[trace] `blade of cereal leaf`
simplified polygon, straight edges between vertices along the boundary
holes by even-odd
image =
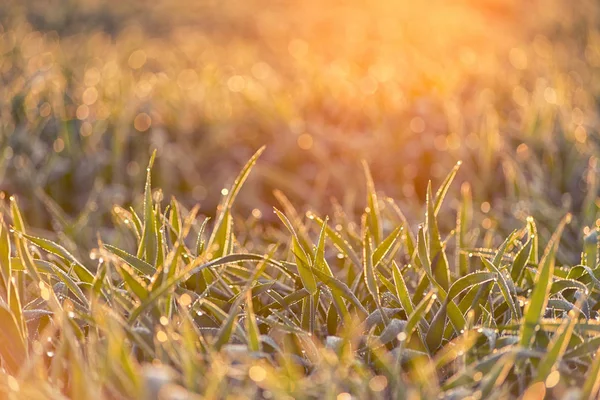
[[[499,269],[491,262],[485,258],[481,256],[481,260],[488,270],[497,276],[496,283],[500,289],[503,296],[511,311],[511,317],[514,321],[518,321],[520,318],[520,310],[515,301],[516,297],[516,293],[512,292],[507,281],[511,277],[505,277]]]
[[[214,255],[214,257],[219,257],[225,254],[224,237],[229,237],[226,231],[230,230],[231,222],[231,217],[230,215],[232,206],[242,186],[248,177],[253,167],[256,163],[258,159],[265,149],[265,145],[258,150],[256,152],[245,165],[235,180],[231,188],[228,192],[226,199],[222,205],[222,209],[217,218],[207,245],[207,249],[212,249],[215,244],[219,242],[220,247]]]
[[[496,274],[489,272],[473,272],[456,280],[451,286],[448,292],[447,297],[447,301],[453,300],[456,297],[461,293],[471,288],[496,279]]]
[[[433,291],[429,291],[424,297],[421,301],[415,308],[413,312],[409,315],[408,319],[407,324],[404,331],[407,339],[411,337],[420,320],[424,318],[425,314],[428,313],[436,298],[437,298]]]
[[[427,232],[429,248],[429,256],[432,261],[437,258],[438,261],[434,270],[432,264],[432,273],[435,277],[438,283],[444,290],[448,290],[450,279],[447,257],[445,251],[438,228],[437,220],[435,213],[431,191],[431,184],[429,182],[427,194]]]
[[[22,233],[25,233],[25,228],[24,221],[17,203],[16,197],[12,196],[10,198],[10,207],[13,225],[15,230]]]
[[[247,290],[246,295],[246,305],[245,309],[246,317],[245,321],[246,323],[246,329],[248,336],[248,347],[250,351],[254,351],[256,352],[261,351],[260,332],[258,328],[256,317],[254,313],[252,298],[252,292]]]
[[[11,247],[10,240],[7,228],[3,221],[2,214],[0,214],[0,270],[1,278],[4,300],[9,304],[11,286],[10,281],[12,276],[11,259],[10,253],[11,251]]]
[[[323,220],[316,216],[314,218],[321,226],[321,227],[325,226],[325,230],[328,236],[336,247],[346,256],[350,259],[355,266],[362,268],[362,263],[356,252],[354,250],[351,245],[334,230],[326,224]]]
[[[457,216],[457,232],[456,236],[458,252],[457,253],[457,262],[459,275],[463,276],[467,274],[469,270],[469,259],[468,254],[460,250],[464,249],[469,245],[467,242],[467,235],[470,229],[472,220],[472,198],[470,186],[468,183],[464,183],[461,188],[461,204]]]
[[[570,220],[571,216],[568,213],[561,221],[558,227],[552,236],[546,248],[536,274],[534,287],[524,312],[524,321],[521,329],[520,340],[520,344],[525,347],[531,346],[535,332],[535,328],[538,324],[543,316],[548,299],[549,292],[551,287],[555,261],[555,255],[562,232],[565,226]]]
[[[447,302],[443,302],[440,308],[439,308],[430,324],[429,328],[425,337],[425,342],[431,354],[434,354],[435,352],[440,346],[442,342],[444,332],[444,328],[446,324],[447,310]]]
[[[317,283],[314,275],[310,267],[309,257],[300,243],[296,233],[290,222],[285,215],[275,208],[274,210],[276,214],[288,229],[292,235],[292,247],[296,260],[296,265],[301,279],[304,286],[309,292],[312,295],[316,293],[317,289]]]
[[[382,241],[373,252],[373,264],[376,270],[380,263],[386,256],[390,255],[392,258],[396,250],[392,251],[403,231],[403,227],[399,225],[394,231],[389,234],[387,238]]]
[[[204,251],[205,247],[205,242],[202,236],[206,228],[207,224],[210,219],[210,217],[206,217],[203,221],[198,232],[196,243],[196,256],[200,256]]]
[[[539,363],[535,380],[541,382],[545,381],[549,374],[556,368],[556,364],[561,360],[566,350],[578,319],[578,313],[573,309],[564,320],[552,338],[547,351]]]
[[[528,262],[535,265],[539,264],[539,243],[537,226],[534,221],[533,217],[527,217],[527,226],[529,234],[529,238],[532,242],[532,246],[531,251]]]
[[[156,270],[153,266],[146,262],[114,246],[106,244],[103,244],[104,248],[124,261],[145,276],[151,277],[155,274]]]
[[[442,204],[445,197],[451,184],[455,177],[462,163],[461,161],[458,161],[444,180],[436,193],[435,200],[434,211],[434,215],[437,216]]]
[[[231,254],[210,261],[203,264],[199,264],[202,259],[198,258],[188,266],[177,274],[159,286],[153,287],[148,298],[144,301],[135,309],[131,313],[128,319],[130,323],[136,320],[143,311],[151,305],[155,303],[158,298],[174,288],[177,285],[183,282],[188,276],[196,274],[206,269],[215,267],[231,263],[235,263],[245,261],[265,261],[271,264],[276,263],[274,260],[266,259],[262,256],[254,254]]]
[[[72,266],[75,273],[82,282],[89,283],[93,283],[94,275],[70,253],[63,247],[49,240],[28,235],[21,232],[22,236],[29,240],[31,242],[45,250],[67,261]]]
[[[367,228],[363,237],[363,272],[366,286],[369,292],[373,298],[378,307],[380,307],[379,289],[374,270],[373,265],[371,242],[371,239],[368,233],[368,228]]]
[[[516,284],[520,283],[523,276],[524,271],[528,261],[529,261],[532,250],[533,243],[531,238],[520,251],[516,255],[511,267],[511,278]]]
[[[314,255],[313,259],[315,259],[313,263],[314,267],[326,273],[331,276],[333,276],[333,274],[327,263],[325,259],[325,242],[326,232],[328,217],[326,217],[323,225],[322,225]]]
[[[413,312],[414,308],[408,289],[404,280],[401,272],[398,266],[395,261],[392,261],[392,268],[393,278],[396,290],[397,295],[401,305],[405,311],[406,315],[409,315]]]
[[[126,264],[119,264],[117,270],[121,276],[125,285],[129,290],[132,293],[141,301],[143,301],[148,298],[149,292],[148,288],[144,281],[140,279],[138,275]]]
[[[375,244],[379,244],[382,236],[381,218],[377,196],[372,176],[367,163],[363,159],[362,163],[366,180],[367,200],[367,226],[368,224],[370,235],[372,233]]]
[[[143,227],[140,244],[138,248],[137,257],[141,259],[142,258],[151,265],[155,265],[156,262],[158,242],[157,233],[157,222],[155,217],[152,197],[151,178],[151,171],[156,155],[156,150],[154,150],[146,170],[146,179],[144,195],[144,216]]]

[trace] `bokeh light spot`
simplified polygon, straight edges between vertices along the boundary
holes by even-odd
[[[313,138],[310,134],[306,133],[304,133],[299,136],[297,140],[297,144],[300,148],[304,150],[308,150],[312,148],[313,144]]]
[[[134,121],[134,125],[135,129],[141,132],[143,132],[149,129],[151,125],[151,117],[146,113],[140,113],[135,117]]]

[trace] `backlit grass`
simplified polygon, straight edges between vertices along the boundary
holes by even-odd
[[[600,387],[598,200],[598,108],[600,53],[599,7],[593,2],[487,0],[417,4],[407,1],[210,2],[34,1],[0,3],[0,393],[8,398],[197,398],[407,398],[596,398]]]

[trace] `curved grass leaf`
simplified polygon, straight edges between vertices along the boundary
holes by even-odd
[[[34,237],[21,232],[22,236],[29,240],[29,241],[47,251],[67,261],[73,268],[73,270],[79,279],[83,282],[92,284],[94,277],[94,275],[70,253],[63,247],[49,240],[42,238]]]
[[[230,235],[232,221],[231,220],[231,208],[240,190],[258,159],[265,149],[263,145],[250,159],[245,165],[235,180],[222,206],[221,211],[216,219],[214,227],[208,242],[207,248],[211,251],[215,245],[220,246],[214,256],[217,257],[227,255],[227,241]]]
[[[413,311],[414,307],[407,287],[400,270],[398,266],[395,261],[392,261],[392,272],[397,296],[399,300],[401,305],[405,311],[406,315],[410,315]]]
[[[297,269],[304,286],[309,292],[312,295],[317,292],[317,284],[316,279],[311,269],[309,258],[305,250],[301,245],[297,235],[292,225],[285,215],[275,208],[274,210],[276,214],[288,229],[292,235],[292,250],[295,256]]]
[[[562,232],[565,226],[570,220],[570,214],[567,214],[561,221],[558,227],[550,239],[538,268],[535,279],[533,290],[525,309],[523,325],[521,329],[520,344],[525,347],[531,347],[535,332],[535,327],[540,321],[545,312],[545,308],[548,301],[552,280],[555,262],[555,255]]]
[[[134,268],[144,276],[147,277],[152,277],[156,273],[156,269],[150,264],[143,260],[132,255],[123,250],[111,245],[103,244],[103,247],[113,254],[120,258],[129,265]]]

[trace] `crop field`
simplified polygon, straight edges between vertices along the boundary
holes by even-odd
[[[600,394],[600,3],[592,0],[369,0],[154,0],[1,0],[0,5],[0,399],[395,399],[597,399]]]

